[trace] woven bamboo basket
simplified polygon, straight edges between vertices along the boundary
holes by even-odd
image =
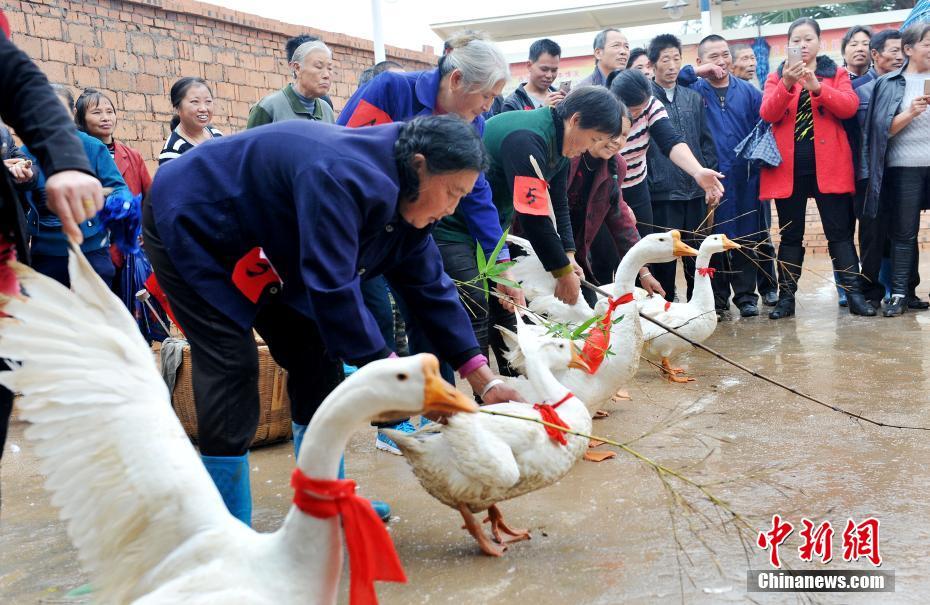
[[[260,415],[257,430],[250,447],[255,447],[277,443],[292,438],[291,428],[290,405],[286,389],[287,381],[287,372],[275,363],[266,345],[259,341],[258,345],[258,385],[260,405]],[[172,397],[172,405],[188,436],[196,444],[198,432],[191,377],[190,348],[185,346],[183,353],[183,359],[177,373],[175,388]]]

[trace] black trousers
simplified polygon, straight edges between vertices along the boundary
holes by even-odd
[[[483,354],[490,359],[489,353],[493,352],[501,374],[507,376],[517,375],[510,367],[504,356],[506,349],[502,336],[495,326],[499,325],[514,330],[516,329],[514,313],[505,311],[497,298],[490,293],[487,298],[481,284],[458,286],[461,301],[471,320],[473,329],[480,348]],[[456,282],[470,282],[479,274],[474,244],[452,243],[440,243],[439,248],[446,274]],[[512,257],[520,253],[515,247],[510,246]],[[488,283],[489,290],[494,288],[493,282]]]
[[[913,261],[910,266],[910,275],[907,293],[914,294],[916,287],[919,283],[919,274],[917,268],[917,240],[920,224],[920,211],[930,203],[930,167],[886,167],[886,181],[889,185],[889,196],[885,201],[886,215],[885,227],[887,236],[892,245],[910,245],[913,251]]]
[[[647,181],[644,181],[634,186],[622,189],[623,199],[631,209],[636,217],[637,221],[637,229],[641,237],[648,235],[653,233],[655,223],[652,202],[650,192],[648,188]]]
[[[717,263],[711,263],[717,270],[712,280],[715,300],[715,307],[719,309],[728,309],[732,290],[732,303],[738,307],[749,303],[758,304],[758,298],[756,293],[759,256],[752,249],[744,248],[743,249],[726,251],[713,256]]]
[[[216,309],[194,291],[179,273],[168,256],[157,233],[151,211],[147,204],[144,216],[145,251],[153,266],[156,276],[191,347],[192,379],[199,431],[198,444],[202,454],[213,456],[237,456],[245,454],[258,426],[259,416],[258,365],[257,347],[251,329],[244,329]],[[286,305],[272,301],[262,306],[253,327],[264,339],[274,360],[288,372],[287,390],[290,400],[292,421],[306,425],[324,399],[344,378],[342,362],[327,352],[316,323]]]
[[[696,234],[705,219],[707,210],[705,199],[701,197],[687,200],[652,200],[653,219],[656,226],[655,231],[681,230],[683,241],[695,248],[699,247],[702,238]],[[668,302],[674,300],[677,265],[677,261],[662,263],[651,264],[651,272],[665,291]],[[693,290],[696,257],[682,257],[687,288],[687,300],[690,300]]]
[[[818,190],[815,175],[796,175],[792,197],[775,200],[781,236],[780,245],[803,247],[807,201],[811,197],[815,198],[826,238],[830,243],[852,241],[855,227],[853,211],[853,194],[824,194]]]

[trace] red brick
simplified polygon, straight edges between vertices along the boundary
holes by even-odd
[[[236,86],[226,82],[218,81],[213,84],[214,88],[214,93],[217,98],[220,98],[234,100],[237,98]]]
[[[225,80],[224,70],[224,66],[214,63],[208,63],[203,66],[204,70],[204,78],[212,82],[220,82]]]
[[[147,34],[133,33],[129,35],[131,51],[137,55],[155,55],[155,46],[152,38]]]
[[[236,54],[233,52],[225,50],[221,50],[216,53],[215,59],[217,63],[228,66],[237,66]]]
[[[102,31],[101,34],[104,47],[112,50],[127,51],[128,49],[127,35],[123,32],[107,31]]]
[[[100,67],[104,67],[108,68],[114,65],[113,51],[105,48],[96,48],[84,47],[82,63],[87,66]]]
[[[73,23],[69,23],[67,27],[68,31],[68,41],[81,45],[96,46],[97,44],[97,38],[96,33],[92,27]]]
[[[166,39],[158,39],[155,43],[155,49],[157,57],[166,58],[175,58],[177,54],[176,50],[177,46],[174,40],[164,38]]]
[[[24,35],[27,31],[27,25],[26,14],[19,12],[15,12],[8,8],[5,12],[10,26],[10,30],[14,35],[14,41],[19,45],[19,35]]]
[[[178,62],[179,71],[178,72],[180,76],[203,76],[203,65],[199,62],[184,60]]]
[[[127,52],[115,51],[115,59],[116,69],[120,71],[134,73],[140,71],[140,60],[134,55]]]
[[[29,36],[22,34],[24,35],[13,35],[14,41],[18,48],[27,54],[34,60],[39,60],[43,58],[42,46],[43,40],[39,38]]]
[[[64,63],[54,62],[42,62],[40,67],[50,82],[55,83],[66,83],[69,79],[67,71],[68,65]]]
[[[138,74],[136,77],[136,91],[148,94],[164,94],[160,80],[154,76],[146,74]]]
[[[168,95],[156,95],[149,97],[151,104],[152,110],[157,113],[168,114],[174,112],[170,99]]]
[[[70,81],[76,86],[80,88],[97,87],[101,85],[99,69],[89,67],[72,65],[70,68]]]
[[[149,74],[168,75],[174,73],[175,69],[172,61],[166,59],[162,59],[154,57],[144,57],[144,72]]]
[[[111,69],[104,72],[105,79],[104,83],[108,89],[115,90],[134,90],[135,86],[134,74],[116,69]]]
[[[214,56],[213,52],[210,48],[206,46],[201,46],[199,45],[194,47],[193,52],[193,56],[194,60],[203,63],[207,63],[212,62]]]
[[[58,19],[54,19],[31,14],[27,19],[29,26],[30,33],[36,37],[50,39],[61,39],[62,35],[61,23]]]
[[[120,109],[144,111],[146,110],[146,96],[140,93],[128,92],[120,92],[118,102]]]

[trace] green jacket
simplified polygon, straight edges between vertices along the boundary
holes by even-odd
[[[566,252],[575,250],[567,200],[567,176],[569,161],[562,155],[563,127],[561,119],[547,106],[535,110],[508,112],[492,117],[486,124],[483,141],[490,157],[490,167],[486,173],[502,229],[508,229],[516,216],[516,230],[532,243],[534,250],[547,270],[561,276],[571,268]],[[534,157],[548,186],[551,206],[555,216],[558,229],[554,227],[549,216],[543,216],[514,211],[514,188],[520,189],[517,177],[539,178],[529,157]],[[460,208],[452,215],[441,220],[433,232],[437,242],[475,243],[468,231]]]
[[[282,89],[264,97],[251,109],[246,128],[251,128],[275,122],[297,119],[305,119],[318,120],[328,123],[335,123],[335,115],[333,110],[324,100],[316,99],[314,111],[312,113],[306,109],[297,96],[291,84],[288,84]]]

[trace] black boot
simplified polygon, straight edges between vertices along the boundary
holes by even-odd
[[[905,241],[891,240],[891,270],[892,294],[890,302],[883,306],[883,316],[888,317],[899,316],[908,310],[907,295],[910,279],[911,267],[917,250],[911,241]]]
[[[862,282],[859,272],[859,262],[854,245],[851,240],[839,242],[829,242],[828,247],[833,261],[834,273],[838,285],[845,290],[849,312],[854,315],[867,316],[876,316],[876,311],[868,302],[863,294]]]
[[[795,315],[795,295],[801,274],[805,250],[802,246],[794,246],[780,245],[778,251],[778,267],[779,297],[775,307],[769,314],[769,318],[775,320]]]

